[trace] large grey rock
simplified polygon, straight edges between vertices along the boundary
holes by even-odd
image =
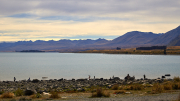
[[[24,92],[25,95],[33,95],[33,94],[37,93],[35,89],[31,89],[27,88]]]

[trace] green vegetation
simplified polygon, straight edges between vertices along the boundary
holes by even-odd
[[[13,93],[17,96],[23,96],[24,95],[24,91],[19,88]]]
[[[39,93],[31,95],[31,98],[42,98],[42,95]]]

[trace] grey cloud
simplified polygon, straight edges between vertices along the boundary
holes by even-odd
[[[30,1],[32,0],[0,0],[0,15],[8,16],[9,15],[20,13],[24,13],[29,11],[34,10],[36,5],[35,4],[34,6],[35,2],[34,0]]]
[[[157,15],[163,16],[169,13],[169,15],[172,15],[179,16],[180,14],[176,12],[180,12],[180,4],[179,0],[0,0],[0,15],[8,15],[31,12],[32,13],[38,11],[38,10],[43,11],[50,11],[54,12],[58,15],[73,15],[71,14],[82,16],[89,14],[88,15],[96,16],[99,15],[114,14],[119,13],[117,14],[131,13],[146,12],[144,13],[150,15],[155,16],[159,16]]]

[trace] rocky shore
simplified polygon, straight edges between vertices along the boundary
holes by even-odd
[[[5,92],[12,92],[18,89],[20,89],[26,92],[27,91],[34,93],[40,93],[40,94],[44,92],[49,92],[53,90],[55,90],[61,92],[73,91],[77,91],[82,92],[80,91],[85,91],[94,86],[95,87],[97,86],[107,88],[105,89],[110,89],[113,85],[117,84],[122,85],[132,84],[134,83],[145,84],[149,84],[150,86],[155,83],[163,83],[164,81],[164,79],[128,79],[120,79],[119,77],[115,77],[112,79],[102,79],[104,78],[96,79],[76,79],[68,80],[61,78],[63,79],[60,79],[40,80],[37,79],[29,80],[12,81],[0,81],[0,92],[4,91]],[[174,79],[168,79],[168,81],[172,81]],[[167,82],[167,79],[166,80]]]

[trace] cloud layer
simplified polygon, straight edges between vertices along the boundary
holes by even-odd
[[[87,36],[88,40],[89,36],[100,36],[111,39],[115,36],[119,36],[129,31],[139,30],[147,32],[151,31],[157,33],[163,33],[176,27],[180,25],[180,1],[178,0],[116,0],[10,0],[0,0],[0,41],[15,41],[27,39],[28,40],[35,40],[39,39],[46,40],[53,39],[57,40],[69,37],[73,39],[78,38],[77,36]]]

